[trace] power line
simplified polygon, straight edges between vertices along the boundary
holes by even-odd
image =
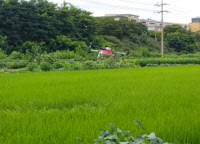
[[[151,11],[151,12],[156,10],[146,9],[137,8],[128,6],[120,6],[107,3],[99,2],[92,0],[80,0],[82,1],[95,4],[97,5],[101,5],[107,7],[118,7],[119,9],[123,9],[128,10],[126,9],[133,10],[144,11],[148,12]]]
[[[138,1],[140,2],[128,0],[119,0],[121,1],[129,3],[132,3],[145,5],[149,5],[153,6],[154,4],[153,3],[149,3]]]

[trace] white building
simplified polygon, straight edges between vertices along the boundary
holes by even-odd
[[[119,20],[124,18],[129,20],[132,21],[139,22],[139,16],[138,15],[128,14],[105,14],[105,16],[100,16],[103,17],[110,17],[116,19],[114,20]]]
[[[145,25],[147,26],[148,30],[155,31],[161,31],[161,22],[159,21],[154,20],[150,19],[140,19],[140,22]],[[164,22],[163,25],[164,27],[176,24],[181,26],[186,29],[188,29],[188,25],[186,24],[174,23],[168,22]]]

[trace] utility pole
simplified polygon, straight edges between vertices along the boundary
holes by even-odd
[[[156,22],[155,25],[155,41],[157,41],[157,31]]]
[[[169,5],[165,3],[164,4],[163,0],[161,0],[161,4],[157,4],[154,6],[158,6],[161,7],[161,11],[157,12],[161,14],[161,54],[163,58],[164,56],[164,23],[163,25],[164,19],[164,13],[168,13],[170,11],[164,11],[164,5]]]

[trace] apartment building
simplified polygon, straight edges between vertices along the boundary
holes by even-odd
[[[200,31],[200,17],[195,17],[197,18],[192,18],[192,23],[189,24],[189,28],[191,32],[195,32]]]

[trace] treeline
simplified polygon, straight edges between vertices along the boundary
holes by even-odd
[[[92,39],[94,35],[95,22],[93,17],[90,16],[90,13],[79,9],[67,3],[65,3],[60,7],[53,3],[43,0],[20,1],[16,0],[10,0],[6,1],[4,0],[0,0],[0,46],[8,55],[13,51],[19,51],[24,53],[28,50],[29,52],[33,51],[31,47],[36,45],[41,48],[41,51],[45,51],[50,52],[58,50],[67,50],[65,49],[73,50],[80,45],[90,44],[89,43]]]
[[[93,48],[94,47],[103,47],[110,46],[110,47],[122,50],[133,50],[140,45],[148,45],[148,37],[146,33],[147,28],[143,25],[139,23],[131,22],[127,20],[123,20],[117,21],[111,18],[95,18],[91,16],[91,13],[77,8],[72,5],[67,3],[63,3],[62,6],[49,2],[45,0],[32,0],[28,1],[10,0],[6,1],[4,0],[0,0],[0,47],[6,54],[10,54],[14,51],[18,51],[22,53],[49,52],[53,52],[59,50],[66,50],[77,51],[86,50],[91,44]]]
[[[147,49],[153,52],[160,52],[160,32],[157,33],[158,41],[154,41],[154,32],[147,33],[147,27],[139,23],[123,19],[116,21],[112,18],[95,18],[91,16],[91,13],[80,9],[68,3],[63,3],[61,7],[54,3],[43,0],[32,0],[28,1],[12,0],[0,0],[0,47],[4,52],[5,54],[9,55],[14,51],[20,52],[24,54],[38,55],[46,52],[49,53],[57,51],[68,50],[73,51],[81,56],[86,56],[89,47],[98,48],[110,47],[116,50],[127,51],[134,51],[142,49]],[[200,33],[195,35],[187,31],[180,26],[174,25],[165,28],[165,47],[168,52],[191,53],[200,50]]]

